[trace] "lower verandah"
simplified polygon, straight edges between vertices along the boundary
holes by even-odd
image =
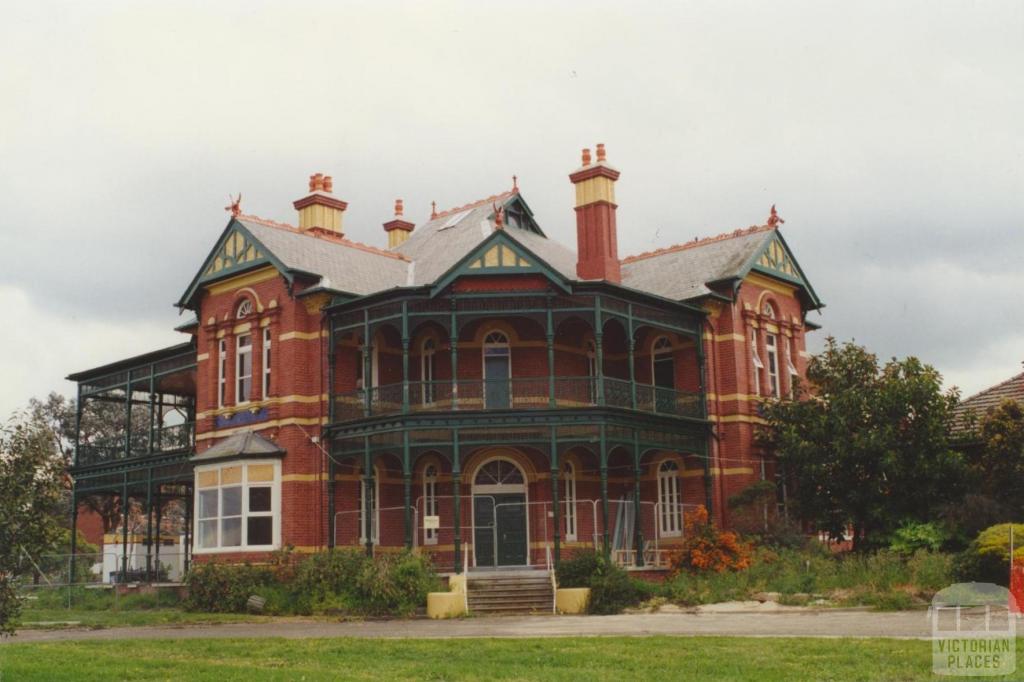
[[[644,451],[637,462],[624,448],[611,449],[606,460],[606,494],[602,494],[601,459],[586,447],[573,447],[559,454],[557,470],[553,472],[548,454],[526,446],[488,446],[472,450],[462,458],[458,496],[450,460],[439,452],[424,452],[410,462],[409,497],[406,503],[406,482],[401,457],[388,453],[373,454],[373,475],[367,477],[363,458],[338,459],[335,470],[333,537],[335,547],[364,547],[373,552],[397,551],[409,545],[430,555],[438,571],[453,571],[489,567],[545,566],[578,550],[607,548],[613,560],[626,567],[666,568],[666,550],[682,542],[684,513],[706,503],[705,463],[701,455],[656,449]]]

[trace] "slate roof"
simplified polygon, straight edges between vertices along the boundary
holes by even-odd
[[[245,457],[267,457],[284,455],[285,451],[273,442],[252,431],[245,431],[230,436],[203,452],[191,457],[191,461],[198,462]]]
[[[968,430],[968,422],[971,417],[981,420],[988,411],[997,407],[1006,400],[1014,400],[1024,404],[1024,372],[963,400],[953,411],[953,424],[951,428],[955,432],[963,432]]]
[[[321,277],[320,286],[359,295],[363,295],[405,285],[410,263],[400,255],[345,239],[301,232],[297,228],[249,216],[240,216],[236,219],[289,269]]]
[[[515,191],[510,191],[471,204],[446,211],[415,229],[407,241],[397,248],[396,252],[416,262],[409,285],[431,284],[442,276],[494,231],[494,206],[505,204],[518,195]],[[575,271],[576,257],[574,250],[527,229],[521,229],[510,225],[504,227],[507,236],[531,251],[568,279],[576,279]]]
[[[319,288],[359,295],[366,295],[400,287],[432,285],[494,232],[494,207],[523,201],[516,189],[437,214],[425,223],[417,226],[408,239],[394,250],[381,249],[336,236],[313,232],[303,232],[290,225],[244,215],[235,218],[289,270],[320,277]],[[776,233],[775,226],[755,226],[622,259],[622,284],[630,288],[678,301],[688,301],[711,294],[708,284],[744,276],[755,258]],[[506,224],[504,231],[507,236],[534,254],[568,280],[576,280],[576,251],[545,236],[538,230]]]
[[[712,293],[706,283],[726,280],[743,275],[747,265],[774,235],[775,228],[767,226],[754,226],[747,229],[724,234],[622,259],[622,276],[624,285],[675,300],[687,300]]]

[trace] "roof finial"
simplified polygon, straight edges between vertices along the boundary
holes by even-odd
[[[503,230],[504,226],[504,206],[498,206],[492,202],[492,207],[495,213],[495,230]]]
[[[436,201],[432,201],[431,204],[431,219],[437,218],[438,215],[436,209]]]
[[[513,186],[512,190],[518,192],[517,175],[513,175],[512,177],[513,181]]]
[[[229,193],[229,205],[224,208],[224,210],[229,211],[233,217],[238,217],[241,213],[240,203],[241,201],[241,195],[240,192],[236,198],[232,198]]]
[[[777,212],[775,204],[773,204],[770,211],[770,215],[767,221],[767,225],[770,227],[775,227],[780,224],[784,224],[785,220],[780,217]]]

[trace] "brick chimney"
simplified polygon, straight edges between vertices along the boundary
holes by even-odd
[[[403,199],[396,199],[394,209],[395,218],[392,220],[383,224],[384,229],[388,235],[388,248],[393,249],[404,243],[409,237],[414,228],[414,224],[402,219],[403,213]]]
[[[347,203],[332,197],[333,183],[331,176],[324,176],[321,172],[310,176],[309,183],[309,195],[292,203],[299,214],[299,230],[317,229],[332,233],[343,236],[342,217],[347,207]]]
[[[582,149],[582,167],[572,173],[569,177],[576,190],[577,247],[578,251],[577,276],[582,279],[604,280],[615,283],[621,283],[620,265],[617,250],[616,209],[614,185],[621,174],[606,163],[604,144],[598,144],[596,162],[592,160],[590,149]]]

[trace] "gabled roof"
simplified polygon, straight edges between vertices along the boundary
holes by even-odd
[[[809,309],[823,307],[776,227],[764,225],[756,226],[628,257],[622,260],[623,285],[676,300],[690,300],[713,294],[712,285],[742,280],[752,269],[788,281],[804,291]]]
[[[513,190],[437,214],[426,223],[417,227],[407,241],[397,248],[396,252],[415,262],[408,286],[434,284],[479,245],[494,233],[495,222],[494,207],[504,207],[507,214],[520,211],[525,214],[532,215],[518,191]],[[570,249],[545,237],[531,218],[520,227],[506,225],[503,231],[507,236],[530,251],[565,277],[575,279],[575,253]]]
[[[569,290],[566,280],[570,278],[546,262],[522,242],[532,239],[546,242],[546,239],[531,232],[514,228],[493,231],[472,250],[457,262],[445,273],[433,282],[433,294],[437,294],[458,278],[464,276],[508,274],[541,274],[566,291]]]
[[[975,418],[980,420],[986,415],[988,411],[997,407],[1006,400],[1014,400],[1024,405],[1024,372],[982,391],[961,401],[953,411],[952,431],[961,432],[967,430],[968,426],[966,422],[971,415]]]
[[[292,226],[251,216],[242,215],[232,218],[179,302],[179,306],[190,307],[199,288],[206,284],[267,265],[272,265],[291,283],[297,275],[316,280],[316,284],[326,289],[362,295],[405,284],[409,261],[398,254],[321,232],[302,231]]]
[[[268,457],[283,456],[286,452],[275,443],[252,431],[246,431],[232,435],[201,453],[191,457],[191,461],[200,462],[250,457]]]

